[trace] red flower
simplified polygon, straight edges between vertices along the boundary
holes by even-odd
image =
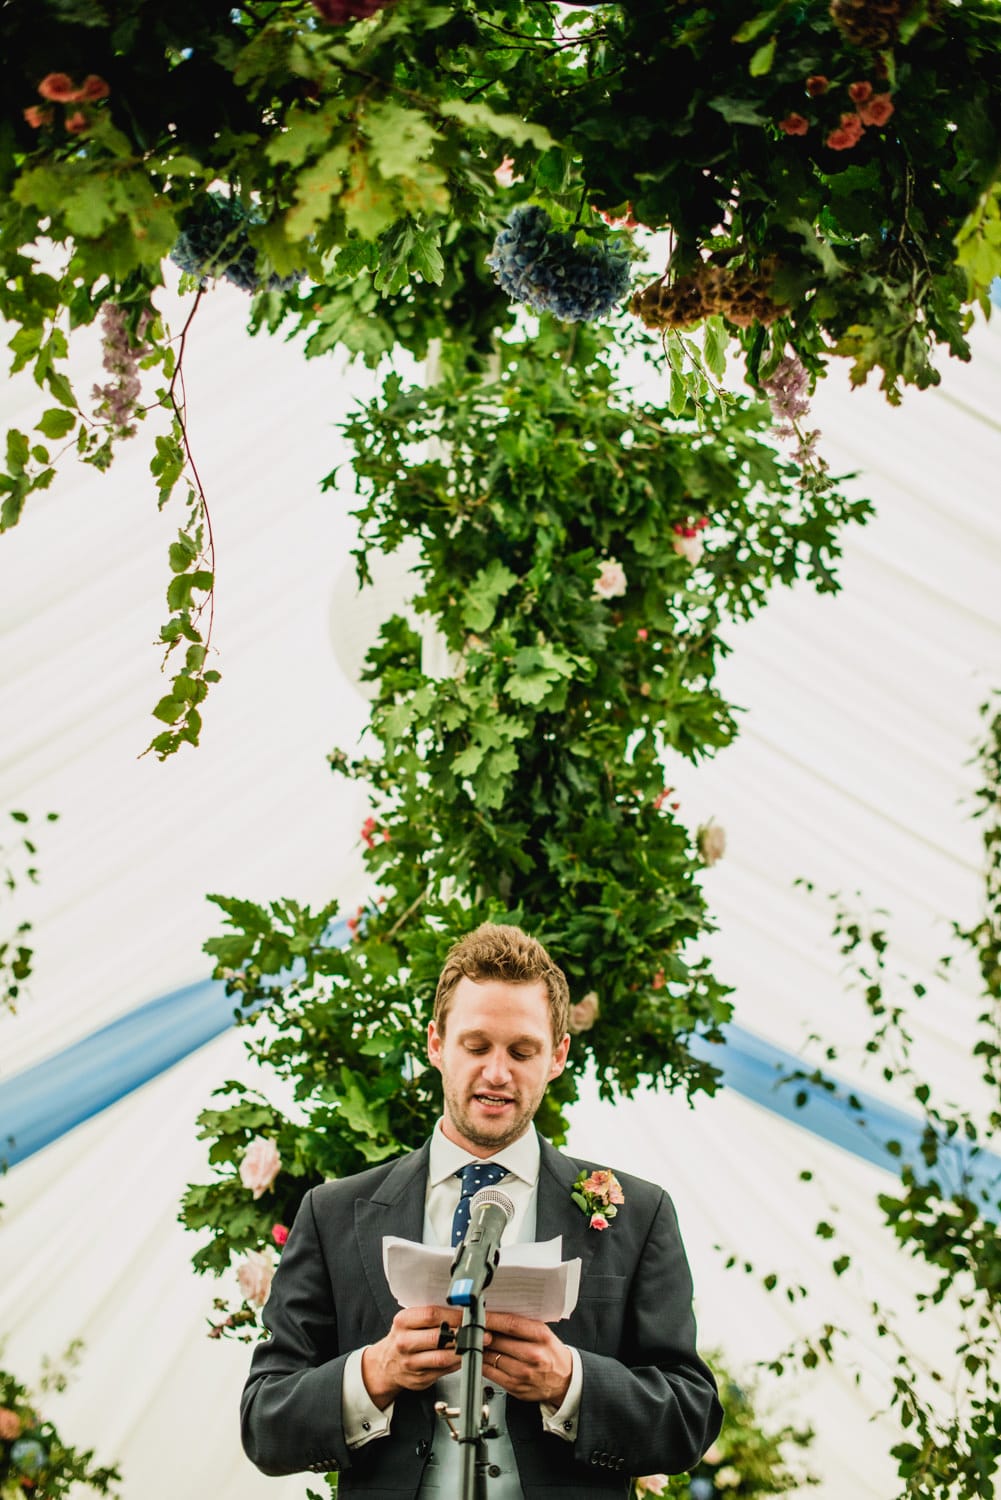
[[[289,1230],[284,1224],[275,1224],[272,1229],[272,1236],[275,1243],[278,1247],[283,1247],[287,1241],[289,1236]]]
[[[888,93],[875,95],[859,108],[859,117],[864,124],[879,127],[885,124],[894,112],[894,106]]]
[[[811,97],[815,97],[825,94],[829,87],[829,81],[825,75],[811,75],[806,80],[806,91]]]
[[[675,788],[666,786],[652,799],[652,805],[655,810],[659,810],[672,794]]]
[[[360,831],[360,837],[369,849],[375,848],[375,842],[373,835],[377,825],[374,817],[370,816],[365,820]]]
[[[651,982],[651,988],[656,991],[664,987],[666,982],[666,977],[663,970],[659,969],[655,974]]]
[[[46,75],[38,85],[38,91],[44,98],[59,102],[76,102],[83,98],[82,91],[77,89],[72,79],[67,74],[55,72]]]
[[[35,106],[29,106],[23,110],[23,115],[27,123],[35,129],[51,124],[53,119],[53,111]]]
[[[67,116],[64,122],[66,131],[71,134],[78,134],[83,132],[87,127],[89,122],[85,113],[78,110]]]
[[[102,99],[108,97],[111,91],[107,82],[98,75],[91,74],[86,77],[78,95],[81,100],[89,101]]]
[[[641,641],[647,640],[649,633],[647,628],[643,627],[638,627],[636,634],[636,638]]]
[[[809,128],[809,121],[799,113],[793,112],[779,122],[779,128],[788,135],[805,135]]]
[[[864,103],[871,98],[873,90],[871,84],[866,81],[857,81],[850,85],[848,91],[850,97],[854,103],[859,104]]]

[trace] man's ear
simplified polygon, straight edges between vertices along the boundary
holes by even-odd
[[[563,1072],[566,1064],[571,1038],[568,1032],[555,1049],[549,1072],[549,1081],[553,1080]]]
[[[441,1070],[441,1053],[443,1040],[433,1019],[428,1023],[427,1046],[427,1053],[430,1064],[437,1069]]]

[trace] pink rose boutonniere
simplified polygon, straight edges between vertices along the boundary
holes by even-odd
[[[593,1169],[588,1173],[582,1169],[574,1183],[571,1195],[573,1201],[589,1218],[589,1227],[596,1230],[606,1230],[624,1202],[624,1197],[621,1186],[613,1173],[606,1169]]]

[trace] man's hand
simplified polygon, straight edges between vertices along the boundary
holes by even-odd
[[[446,1322],[454,1332],[461,1320],[461,1312],[457,1307],[430,1307],[402,1309],[396,1316],[387,1335],[380,1341],[365,1348],[362,1357],[362,1377],[373,1403],[383,1411],[403,1388],[420,1392],[431,1386],[441,1375],[459,1370],[461,1362],[455,1352],[454,1335],[449,1348],[440,1346],[441,1325]]]
[[[570,1350],[553,1332],[547,1324],[514,1314],[488,1312],[486,1319],[488,1346],[484,1362],[484,1376],[518,1399],[549,1403],[558,1408],[562,1403],[569,1387],[573,1366]]]

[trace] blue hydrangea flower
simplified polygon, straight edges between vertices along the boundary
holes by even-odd
[[[713,1500],[716,1490],[711,1478],[704,1476],[694,1476],[689,1482],[689,1494],[692,1500]]]
[[[513,210],[505,226],[499,233],[487,261],[499,285],[513,301],[522,302],[536,311],[549,311],[565,321],[593,321],[605,315],[624,298],[629,285],[629,261],[625,250],[600,242],[576,246],[573,232],[554,232],[549,215],[537,205],[520,205]]]
[[[245,210],[238,200],[216,193],[210,193],[186,218],[184,227],[170,253],[170,258],[185,272],[201,279],[224,277],[242,290],[253,293],[263,290],[285,290],[297,284],[300,276],[280,277],[274,274],[264,279],[257,273],[257,253],[249,239],[247,227],[258,221]]]
[[[11,1463],[18,1473],[30,1477],[36,1475],[44,1468],[48,1455],[47,1451],[39,1441],[29,1438],[23,1438],[13,1443],[10,1452]]]

